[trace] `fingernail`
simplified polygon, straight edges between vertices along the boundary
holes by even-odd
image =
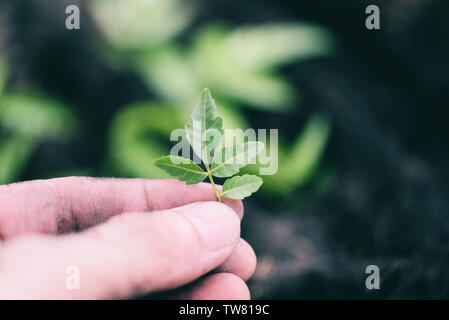
[[[188,205],[189,209],[187,212],[187,216],[195,226],[202,240],[209,250],[216,251],[236,244],[240,237],[240,220],[234,211],[229,207],[221,203],[215,202],[201,202]]]

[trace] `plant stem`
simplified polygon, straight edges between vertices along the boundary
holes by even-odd
[[[213,188],[217,198],[218,202],[221,202],[221,195],[218,191],[214,182],[212,175],[210,171],[209,165],[205,164],[208,176]]]

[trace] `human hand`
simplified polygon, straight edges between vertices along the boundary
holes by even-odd
[[[176,180],[104,179],[77,177],[32,181],[0,186],[0,299],[103,299],[126,298],[180,287],[202,277],[194,286],[187,289],[178,297],[190,299],[249,299],[249,291],[244,281],[252,275],[256,262],[254,251],[240,236],[240,220],[244,214],[241,201],[224,199],[224,204],[216,202],[214,192],[209,184],[187,185]],[[67,269],[70,265],[79,269],[79,289],[66,287]],[[213,269],[217,273],[205,275]]]

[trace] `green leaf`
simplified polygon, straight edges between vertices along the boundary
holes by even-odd
[[[198,166],[192,160],[181,157],[175,156],[165,156],[155,160],[154,164],[158,167],[164,170],[172,176],[176,178],[189,184],[195,184],[203,181],[208,175]]]
[[[222,119],[216,115],[216,107],[215,102],[211,95],[209,89],[205,88],[202,92],[200,98],[191,115],[192,124],[188,124],[185,128],[186,132],[186,136],[192,148],[197,155],[207,165],[209,165],[211,157],[216,149],[220,144],[223,131],[222,125],[223,127]]]
[[[234,145],[230,147],[226,147],[218,154],[214,157],[213,162],[211,166],[211,175],[218,177],[229,177],[234,175],[238,173],[240,168],[244,167],[248,164],[263,150],[264,145],[262,142],[252,141],[248,142]]]
[[[229,198],[236,199],[243,199],[249,196],[253,193],[257,191],[260,187],[264,181],[260,177],[253,175],[246,175],[241,176],[236,176],[225,181],[223,188],[222,196]]]
[[[195,184],[201,182],[208,177],[218,201],[221,202],[222,196],[237,199],[243,199],[259,189],[263,182],[261,178],[251,175],[237,176],[225,181],[221,194],[218,190],[214,181],[213,176],[220,177],[229,177],[237,173],[239,169],[249,163],[263,150],[264,144],[256,141],[251,141],[245,142],[244,138],[240,140],[239,137],[232,137],[232,141],[237,138],[237,144],[230,146],[229,143],[226,147],[219,150],[218,147],[222,148],[223,132],[223,122],[221,118],[217,116],[215,103],[208,88],[203,90],[199,101],[193,110],[191,116],[192,123],[185,126],[185,137],[187,141],[183,140],[180,142],[185,144],[188,141],[196,155],[200,156],[203,163],[205,164],[206,170],[204,170],[193,161],[187,158],[176,156],[168,156],[162,157],[154,161],[155,166],[163,170],[170,175],[189,184]]]

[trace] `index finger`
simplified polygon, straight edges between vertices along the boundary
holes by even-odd
[[[195,202],[210,201],[217,200],[211,184],[203,183],[195,185],[187,185],[183,182],[171,179],[131,179],[109,178],[70,177],[45,180],[37,180],[0,186],[0,239],[6,239],[16,235],[30,232],[53,233],[61,233],[83,229],[101,222],[114,215],[131,211],[155,211],[173,208]],[[223,202],[232,208],[241,218],[243,214],[243,206],[241,201],[224,198]]]

